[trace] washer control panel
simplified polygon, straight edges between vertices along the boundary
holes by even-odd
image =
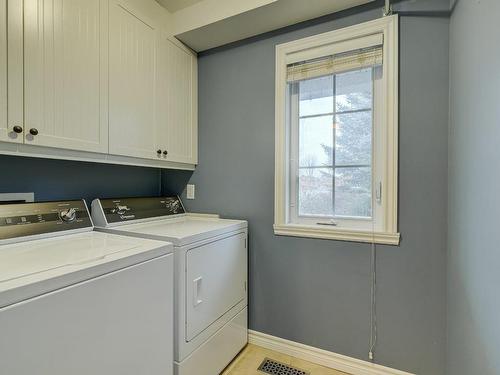
[[[78,200],[74,201],[43,202],[35,203],[30,203],[10,204],[0,205],[0,239],[5,239],[70,230],[74,229],[91,228],[93,227],[87,207],[83,200]]]
[[[99,200],[102,209],[108,225],[110,223],[123,222],[132,220],[174,215],[186,213],[180,199],[178,196],[171,196],[169,197],[128,198],[112,199],[103,199]]]

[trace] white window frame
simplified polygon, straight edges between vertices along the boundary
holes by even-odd
[[[374,222],[371,217],[335,216],[309,215],[299,215],[298,188],[298,176],[299,166],[297,165],[299,158],[299,141],[298,137],[299,129],[299,92],[291,89],[287,93],[286,101],[290,106],[287,111],[290,115],[289,125],[290,129],[288,142],[289,146],[288,156],[289,160],[289,189],[290,195],[287,206],[289,208],[288,217],[293,223],[311,225],[321,222],[326,225],[332,222],[340,228],[346,228],[371,231],[383,229],[381,222]],[[381,79],[375,79],[376,76],[382,77],[382,66],[371,67],[372,73],[372,83],[373,101],[371,105],[371,109],[373,125],[372,142],[372,159],[370,163],[372,179],[371,185],[374,186],[383,179],[384,167],[380,155],[376,155],[373,151],[376,147],[383,147],[380,137],[384,130],[381,116],[379,112],[373,110],[380,107],[383,90],[382,85],[383,83]],[[382,205],[372,203],[373,217],[383,217]],[[335,119],[337,112],[333,109],[332,115]],[[337,167],[333,164],[332,168],[334,174]],[[376,156],[380,160],[374,160]]]
[[[274,233],[280,235],[387,244],[398,245],[400,238],[397,226],[398,168],[398,21],[397,14],[372,21],[282,44],[276,46],[275,139],[275,210]],[[291,222],[289,187],[290,183],[290,134],[287,123],[289,110],[288,106],[287,65],[357,49],[378,34],[383,34],[383,55],[382,78],[374,86],[374,127],[373,150],[379,150],[372,155],[372,204],[373,220],[335,219],[336,226],[320,225],[316,217],[312,221]]]

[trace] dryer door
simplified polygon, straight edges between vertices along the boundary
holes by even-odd
[[[198,335],[233,307],[246,298],[247,264],[247,252],[245,244],[246,236],[244,232],[190,249],[186,254],[186,338],[188,342]]]

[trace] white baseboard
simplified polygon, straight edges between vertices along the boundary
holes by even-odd
[[[328,351],[309,346],[284,339],[266,334],[257,331],[249,330],[249,343],[253,344],[317,364],[340,371],[346,372],[353,375],[416,375],[410,373],[390,368],[369,362],[353,358]]]

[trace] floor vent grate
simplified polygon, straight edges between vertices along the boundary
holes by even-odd
[[[259,367],[258,370],[265,373],[273,375],[309,375],[309,373],[300,369],[292,367],[282,363],[273,360],[266,357]]]

